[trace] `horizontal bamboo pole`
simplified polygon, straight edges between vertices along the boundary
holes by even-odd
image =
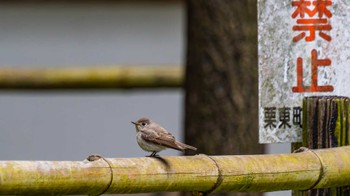
[[[183,71],[181,67],[170,66],[154,67],[126,67],[108,66],[110,67],[77,68],[36,68],[32,69],[28,68],[0,68],[0,89],[106,89],[121,88],[125,89],[136,88],[163,88],[161,87],[172,88],[181,87],[183,79]]]
[[[70,194],[84,194],[95,195],[104,194],[139,193],[175,191],[216,192],[258,192],[284,190],[305,190],[313,188],[321,188],[350,185],[350,147],[340,147],[331,149],[309,150],[304,152],[293,154],[267,155],[225,156],[208,156],[204,155],[190,156],[164,157],[154,158],[150,157],[138,158],[101,158],[94,161],[64,161],[60,162],[52,161],[0,161],[0,194],[10,195],[45,194],[55,195]]]

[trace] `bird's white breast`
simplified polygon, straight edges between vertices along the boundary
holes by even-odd
[[[145,141],[141,136],[142,135],[141,131],[139,131],[136,136],[138,145],[144,150],[150,152],[158,152],[165,149],[165,147],[160,145],[155,144],[150,142]]]

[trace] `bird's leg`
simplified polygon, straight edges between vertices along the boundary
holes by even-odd
[[[151,154],[146,157],[153,157],[155,152],[152,152]]]
[[[151,153],[152,154],[147,157],[157,157],[158,156],[156,151],[154,151]]]
[[[154,155],[154,157],[158,157],[160,156],[156,154],[159,152],[155,152]]]

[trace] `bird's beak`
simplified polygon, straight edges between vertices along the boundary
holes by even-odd
[[[132,124],[137,125],[138,125],[138,123],[131,121]]]

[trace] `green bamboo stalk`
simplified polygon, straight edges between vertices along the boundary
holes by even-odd
[[[106,194],[139,193],[176,191],[215,192],[256,192],[286,190],[305,190],[313,188],[323,188],[339,186],[346,186],[350,184],[350,146],[318,150],[308,150],[304,152],[293,154],[267,155],[223,156],[212,156],[200,155],[194,156],[127,158],[103,158],[92,161],[65,161],[61,162],[53,161],[0,161],[0,195],[39,195],[86,194],[93,195]]]
[[[124,89],[137,88],[177,88],[182,86],[183,78],[183,72],[182,68],[173,66],[151,67],[125,67],[109,66],[111,67],[75,68],[36,68],[32,69],[26,68],[0,68],[0,89],[115,89],[120,88]]]

